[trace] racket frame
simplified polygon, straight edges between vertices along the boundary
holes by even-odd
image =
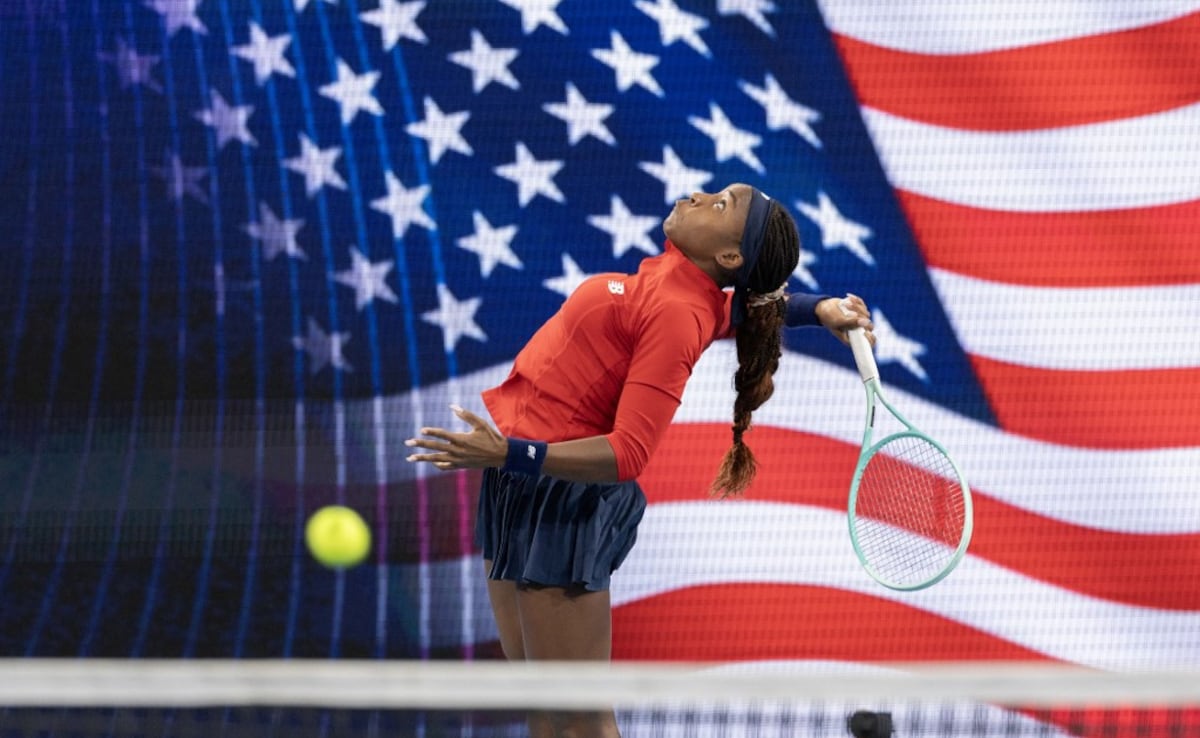
[[[945,578],[961,561],[969,545],[973,531],[973,503],[968,483],[961,469],[942,444],[915,426],[888,402],[882,391],[877,367],[870,344],[862,327],[847,331],[851,347],[867,397],[867,415],[860,452],[851,483],[848,501],[848,529],[855,555],[866,572],[878,583],[893,590],[914,591],[930,587]],[[903,437],[910,437],[929,443],[947,458],[955,474],[962,493],[964,509],[964,526],[958,545],[950,559],[935,576],[913,583],[895,582],[880,574],[870,563],[862,550],[856,529],[857,516],[856,510],[860,481],[869,461],[884,445]],[[907,429],[888,434],[877,442],[872,443],[877,410],[880,404]]]

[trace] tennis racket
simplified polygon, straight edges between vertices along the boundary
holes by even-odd
[[[849,330],[849,342],[867,394],[867,412],[862,446],[849,491],[848,508],[849,531],[855,553],[868,574],[885,587],[904,591],[924,589],[942,580],[959,564],[969,544],[973,527],[973,508],[967,479],[943,446],[904,418],[882,395],[877,366],[867,337],[861,327]],[[880,405],[904,427],[874,442],[876,414]]]

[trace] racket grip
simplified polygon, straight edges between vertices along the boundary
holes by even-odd
[[[848,337],[855,361],[862,380],[866,382],[878,379],[878,370],[869,341],[866,337],[864,329],[860,328],[855,328],[848,331]]]
[[[861,377],[864,382],[878,379],[878,371],[871,346],[862,327],[848,330],[848,337],[856,365]],[[852,313],[839,302],[839,306],[844,314],[851,315]]]

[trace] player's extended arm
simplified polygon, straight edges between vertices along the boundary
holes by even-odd
[[[674,398],[658,389],[635,383],[628,383],[622,393],[612,433],[547,444],[539,471],[545,474],[569,481],[605,483],[636,478],[645,466],[654,448],[670,423],[678,404]],[[513,447],[512,439],[506,438],[484,418],[457,406],[451,406],[456,415],[471,426],[471,431],[458,433],[439,428],[421,428],[421,434],[430,438],[409,439],[405,443],[408,447],[425,449],[432,453],[414,453],[407,457],[410,462],[428,462],[443,470],[505,466]]]
[[[497,467],[505,466],[510,448],[509,440],[485,419],[458,406],[451,406],[456,416],[471,426],[471,430],[464,432],[454,432],[442,428],[426,427],[419,431],[428,438],[415,438],[406,440],[405,445],[411,448],[425,449],[425,453],[413,453],[406,458],[411,462],[427,462],[442,470]],[[616,481],[618,476],[616,455],[605,436],[594,436],[586,438],[548,444],[541,470],[546,474],[568,480],[586,482],[601,482]]]

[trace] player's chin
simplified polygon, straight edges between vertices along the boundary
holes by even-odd
[[[678,205],[672,208],[672,209],[663,222],[663,230],[667,237],[671,238],[673,230],[677,221],[677,215]]]

